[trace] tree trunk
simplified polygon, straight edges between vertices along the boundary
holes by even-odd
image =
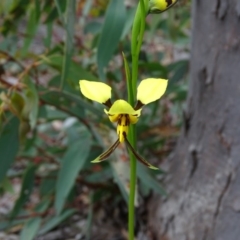
[[[170,195],[165,199],[154,198],[150,206],[149,225],[155,231],[155,240],[240,240],[240,119],[240,0],[194,0],[192,9],[193,17],[193,31],[190,81],[189,93],[183,129],[176,148],[164,167],[167,168],[168,173],[165,180],[165,187]]]

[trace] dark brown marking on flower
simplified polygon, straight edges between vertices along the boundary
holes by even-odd
[[[144,106],[144,104],[139,100],[138,100],[135,107],[134,106],[134,110],[138,110]],[[135,115],[134,114],[134,116],[135,116]]]
[[[167,6],[168,8],[171,4],[172,6],[172,0],[166,0],[167,4]]]
[[[107,150],[99,156],[99,161],[102,161],[109,157],[114,150],[116,149],[120,142],[118,138],[117,141],[111,146],[110,146],[108,150]]]
[[[110,108],[111,108],[112,104],[110,99],[108,99],[105,103],[101,103],[104,105]]]
[[[128,114],[120,114],[118,120],[118,125],[123,126],[129,126],[130,124],[130,119]],[[125,125],[122,121],[122,118],[125,117],[126,117]]]
[[[129,126],[130,124],[130,119],[128,114],[126,114],[126,125],[124,126]]]
[[[128,142],[127,136],[125,132],[123,132],[123,135],[125,140],[128,147],[136,158],[138,160],[143,164],[147,166],[147,167],[151,167],[152,165],[149,163],[143,158],[138,154],[129,141]]]
[[[118,125],[122,126],[121,119],[122,119],[122,115],[121,113],[118,117],[118,124],[117,122]]]

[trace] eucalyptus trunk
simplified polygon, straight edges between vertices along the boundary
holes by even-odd
[[[190,84],[186,111],[184,115],[184,125],[176,149],[163,167],[167,169],[168,173],[165,180],[165,187],[170,195],[165,199],[154,198],[150,204],[149,221],[149,226],[154,232],[153,240],[240,240],[240,125],[240,0],[194,0],[192,10],[193,21],[192,26],[192,38]]]

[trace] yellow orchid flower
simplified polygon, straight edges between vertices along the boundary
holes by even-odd
[[[178,0],[149,0],[149,13],[151,13],[155,14],[160,13],[165,11],[174,5]]]
[[[126,101],[121,99],[117,100],[112,104],[111,101],[111,87],[104,83],[84,80],[79,81],[81,91],[84,96],[89,99],[100,103],[108,107],[109,110],[104,109],[104,112],[108,115],[110,122],[117,122],[117,130],[118,138],[116,142],[106,151],[91,162],[95,163],[100,162],[108,158],[111,154],[117,147],[121,143],[125,141],[128,147],[132,152],[138,160],[147,166],[152,169],[158,169],[152,165],[144,159],[138,154],[130,143],[127,138],[128,133],[129,125],[137,123],[139,117],[143,106],[160,98],[164,93],[166,89],[168,81],[164,79],[149,78],[141,81],[137,89],[137,100],[136,105],[134,108]]]

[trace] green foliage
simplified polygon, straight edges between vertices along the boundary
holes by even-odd
[[[90,102],[82,97],[79,91],[79,79],[107,81],[112,87],[116,98],[127,98],[126,79],[131,77],[130,51],[131,53],[130,31],[137,6],[126,8],[122,0],[100,1],[68,1],[13,0],[0,2],[1,25],[0,30],[3,36],[0,43],[0,192],[3,199],[6,193],[16,195],[15,183],[22,184],[11,210],[3,216],[0,215],[0,230],[8,230],[15,226],[21,226],[20,239],[29,240],[56,228],[78,211],[80,205],[86,212],[86,235],[90,238],[91,226],[94,215],[94,205],[106,202],[117,202],[128,199],[128,183],[129,163],[122,151],[113,156],[113,160],[96,165],[89,163],[97,156],[117,137],[111,133],[112,127],[103,112],[102,106]],[[183,5],[178,5],[164,14],[147,17],[145,33],[139,61],[139,80],[150,76],[169,79],[169,87],[162,101],[153,103],[143,109],[144,113],[137,125],[138,151],[149,158],[155,165],[164,160],[171,151],[180,128],[183,105],[186,98],[189,62],[189,53],[190,3]],[[161,171],[154,175],[142,166],[138,166],[139,188],[139,197],[146,197],[152,191],[163,195],[167,195],[167,189],[163,189],[156,177],[162,175]],[[37,195],[37,202],[30,200]],[[129,74],[125,76],[125,68]]]
[[[39,232],[40,236],[41,235],[48,232],[49,231],[57,226],[63,221],[68,218],[72,215],[74,214],[75,210],[71,209],[67,210],[65,210],[62,214],[54,216],[55,217],[51,217],[47,219],[45,224],[42,227]]]
[[[41,222],[41,218],[37,217],[39,218],[32,218],[28,221],[26,222],[22,231],[21,230],[20,240],[30,240],[34,239],[34,238],[36,235],[39,229]]]
[[[98,73],[102,80],[105,80],[104,67],[106,67],[112,56],[114,51],[116,48],[118,44],[122,34],[125,22],[126,11],[122,0],[111,0],[109,4],[109,6],[106,12],[105,19],[102,30],[97,50],[98,54],[97,55]]]
[[[24,174],[23,175],[22,186],[19,198],[18,198],[10,215],[11,220],[12,219],[18,215],[21,209],[26,202],[29,198],[33,189],[35,173],[37,166],[35,165],[30,164],[30,166],[26,169]]]
[[[82,170],[83,167],[87,159],[89,152],[91,144],[91,141],[89,133],[85,134],[81,132],[80,131],[81,138],[78,140],[73,141],[73,142],[69,147],[61,162],[61,168],[58,174],[57,182],[56,186],[56,190],[55,209],[59,215],[63,207],[65,201],[74,185],[76,179],[80,170]]]
[[[7,120],[5,124],[2,127],[0,135],[0,144],[1,162],[0,160],[1,165],[0,172],[0,182],[2,182],[5,177],[7,171],[10,167],[16,157],[19,145],[18,136],[19,121],[16,117],[12,117],[12,118]]]

